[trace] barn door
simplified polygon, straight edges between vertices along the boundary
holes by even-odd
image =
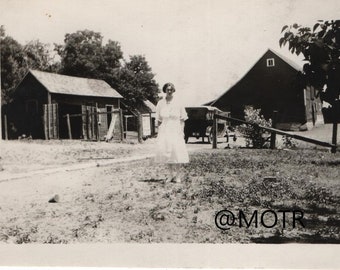
[[[90,106],[82,105],[82,124],[83,138],[86,140],[96,140],[98,131],[97,128],[97,120],[98,122],[96,111],[96,107],[94,106]]]
[[[59,134],[58,109],[58,104],[45,104],[43,105],[44,111],[44,129],[45,139],[57,139],[59,138]]]

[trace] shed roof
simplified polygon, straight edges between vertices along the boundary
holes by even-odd
[[[145,106],[148,107],[149,111],[152,112],[156,112],[156,106],[150,101],[148,100],[144,100],[146,101],[143,101]]]
[[[119,93],[103,80],[83,78],[57,74],[55,73],[44,72],[36,70],[28,70],[50,93],[85,96],[102,97],[119,98],[123,98]]]
[[[138,111],[138,112],[143,114],[150,113],[155,113],[156,111],[156,107],[152,102],[148,100],[145,100],[141,103],[140,103],[133,108]]]

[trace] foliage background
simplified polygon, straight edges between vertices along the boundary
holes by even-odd
[[[23,45],[5,33],[5,26],[1,25],[1,73],[2,103],[5,104],[11,102],[13,92],[15,88],[25,75],[29,69],[37,69],[42,71],[53,72],[66,75],[104,80],[112,87],[118,91],[125,99],[125,103],[131,106],[137,105],[147,99],[154,103],[158,101],[159,86],[155,79],[155,75],[152,70],[145,57],[141,55],[131,55],[128,60],[124,59],[122,49],[120,43],[109,39],[107,43],[103,44],[103,37],[101,33],[85,29],[71,33],[65,34],[64,44],[45,44],[37,40],[33,40]]]

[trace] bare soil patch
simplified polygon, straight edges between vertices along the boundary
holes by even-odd
[[[134,140],[126,143],[112,142],[98,142],[74,140],[27,140],[1,141],[1,157],[0,161],[5,173],[21,173],[50,168],[56,168],[68,165],[86,163],[90,161],[103,160],[113,160],[121,158],[148,154],[153,153],[154,143],[154,139],[148,140],[141,144]]]

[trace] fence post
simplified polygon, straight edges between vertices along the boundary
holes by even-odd
[[[5,136],[5,140],[8,140],[8,129],[7,116],[8,115],[4,114],[4,126]],[[0,139],[2,139],[1,137]]]
[[[213,116],[213,121],[212,134],[213,140],[212,145],[213,143],[213,149],[216,149],[217,147],[217,122],[216,111],[215,109]]]
[[[125,114],[124,119],[124,127],[125,127],[124,131],[125,129],[124,134],[124,139],[127,139],[127,129],[128,131],[127,126],[127,117]]]
[[[90,125],[89,120],[90,122],[89,115],[89,111],[87,106],[86,109],[86,127],[87,139],[89,140],[93,139],[91,137],[90,129]]]
[[[70,115],[68,114],[66,115],[67,119],[67,123],[68,131],[69,139],[72,139],[71,125],[70,120]]]
[[[337,128],[338,124],[335,122],[333,124],[332,141],[332,144],[335,146],[332,146],[331,151],[331,153],[336,153],[337,145]]]
[[[121,141],[124,141],[124,125],[123,120],[124,122],[123,117],[123,113],[122,109],[119,109],[119,115],[120,123]]]
[[[100,141],[99,123],[98,105],[98,103],[96,103],[96,105],[94,109],[95,122],[96,128],[95,126],[96,130],[96,140],[99,141]]]
[[[270,148],[273,149],[277,148],[276,147],[276,132],[272,131],[271,134]],[[278,111],[274,110],[273,112],[272,121],[272,128],[276,128],[277,121],[277,117]]]
[[[142,114],[139,113],[138,116],[138,141],[140,143],[142,143],[143,139],[142,141],[143,133],[143,125],[142,116],[143,118]]]
[[[59,118],[58,103],[54,103],[52,106],[53,114],[53,138],[55,139],[59,139]]]
[[[152,117],[151,113],[149,113],[150,121],[150,137],[153,137],[154,133],[153,128],[153,124]]]
[[[48,126],[48,106],[49,105],[45,104],[43,106],[44,115],[43,116],[44,121],[43,119],[44,123],[44,130],[45,140],[48,140],[49,139]]]

